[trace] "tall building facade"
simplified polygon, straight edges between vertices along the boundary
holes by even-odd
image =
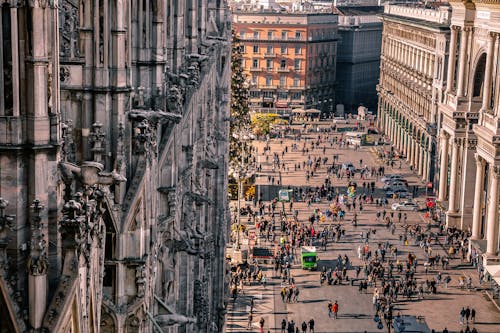
[[[337,7],[336,10],[339,16],[339,34],[337,68],[337,76],[336,95],[337,103],[344,105],[344,109],[351,112],[356,110],[361,104],[371,110],[376,110],[378,99],[376,87],[379,80],[382,32],[382,20],[376,15],[383,10],[383,7]]]
[[[230,56],[230,16],[224,1],[181,1],[33,0],[29,1],[3,1],[1,6],[0,147],[0,332],[152,332],[160,327],[164,332],[217,332],[222,329],[224,313],[224,249],[228,230],[227,183],[228,136]]]
[[[422,180],[437,185],[437,151],[438,105],[443,98],[446,75],[447,46],[450,36],[450,7],[445,5],[431,8],[416,4],[402,4],[398,5],[386,5],[382,16],[383,24],[380,80],[377,88],[379,96],[378,109],[379,126],[394,143],[394,147],[414,168]]]
[[[296,108],[305,109],[318,109],[324,112],[332,112],[335,101],[336,63],[337,45],[337,16],[331,13],[291,11],[279,11],[268,9],[250,9],[244,10],[234,9],[233,14],[233,25],[234,29],[244,45],[244,69],[249,79],[250,95],[250,106],[252,110],[261,111],[291,110]]]
[[[447,225],[471,231],[474,249],[483,254],[483,260],[479,264],[485,267],[487,273],[499,284],[498,269],[500,260],[499,253],[499,229],[500,133],[500,65],[498,61],[500,49],[500,1],[449,1],[453,11],[451,22],[451,31],[447,80],[445,97],[439,108],[442,125],[440,137],[440,174],[439,199],[447,208]]]

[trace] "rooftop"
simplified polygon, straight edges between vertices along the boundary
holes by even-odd
[[[384,7],[384,13],[385,15],[401,17],[418,20],[429,22],[437,24],[448,25],[451,23],[451,8],[448,3],[442,2],[430,2],[428,3],[416,2],[414,3],[406,3],[386,4]]]

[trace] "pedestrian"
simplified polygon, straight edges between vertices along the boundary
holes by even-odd
[[[314,333],[314,328],[315,322],[313,318],[312,317],[309,321],[309,327],[310,333]]]
[[[251,325],[253,320],[253,314],[250,312],[248,316],[248,318],[247,329],[251,329]]]
[[[463,306],[460,312],[460,320],[459,318],[460,325],[463,325],[464,324],[465,316],[465,309]]]
[[[260,329],[260,333],[264,333],[264,328],[265,322],[264,318],[261,317],[260,322],[259,320]]]
[[[337,319],[337,317],[339,309],[339,306],[336,300],[332,307],[333,315],[334,315],[334,319]]]
[[[304,320],[301,325],[302,331],[304,333],[306,333],[307,329],[307,324]]]
[[[475,321],[476,311],[473,307],[471,310],[471,323],[474,323]]]
[[[298,302],[299,291],[298,287],[295,287],[294,290],[294,302]]]
[[[449,333],[449,332],[446,327],[445,327],[443,331],[443,333]]]
[[[283,319],[281,323],[281,333],[286,333],[287,323],[285,319]]]
[[[465,310],[465,315],[466,323],[470,322],[469,321],[469,319],[471,312],[471,311],[468,305],[467,308]]]
[[[331,301],[328,303],[328,316],[331,317],[333,305]]]

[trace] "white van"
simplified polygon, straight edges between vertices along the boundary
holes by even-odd
[[[336,124],[347,124],[349,123],[348,120],[344,119],[344,117],[334,117],[332,120],[333,123]]]

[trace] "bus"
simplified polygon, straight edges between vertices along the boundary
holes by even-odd
[[[301,247],[301,259],[302,269],[312,270],[316,270],[317,268],[317,263],[318,259],[316,251],[316,247],[312,246],[305,246]]]

